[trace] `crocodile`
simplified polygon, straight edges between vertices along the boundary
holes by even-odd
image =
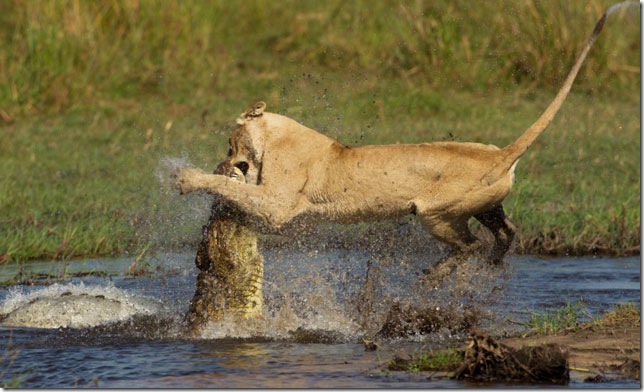
[[[216,199],[212,205],[209,221],[203,228],[201,241],[196,254],[195,263],[199,271],[196,281],[196,289],[185,318],[193,331],[202,328],[207,322],[221,320],[224,316],[239,319],[252,319],[261,317],[263,303],[262,292],[263,266],[264,260],[258,249],[258,235],[247,223],[245,215],[231,203]],[[220,164],[214,173],[225,174],[240,181],[245,181],[243,173],[236,167],[228,170],[228,173],[223,173],[224,167]]]

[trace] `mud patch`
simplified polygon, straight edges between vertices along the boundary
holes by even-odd
[[[618,365],[613,365],[609,367],[610,370],[621,374],[628,379],[634,379],[641,380],[641,364],[639,360],[631,359],[625,359],[624,362]]]
[[[611,365],[605,368],[600,369],[601,373],[590,376],[584,379],[584,382],[591,383],[610,383],[619,380],[641,380],[641,364],[639,360],[633,359],[625,359],[622,363]]]
[[[530,383],[567,384],[570,379],[568,361],[568,352],[562,346],[552,343],[539,346],[525,347],[517,350],[498,342],[487,334],[479,332],[473,332],[465,349],[463,362],[453,375],[454,379],[481,382],[507,382]]]
[[[573,331],[562,331],[555,335],[545,335],[530,334],[526,336],[504,339],[503,343],[511,347],[536,346],[551,343],[566,347],[569,353],[571,380],[590,382],[613,382],[617,380],[640,380],[640,347],[641,343],[640,314],[639,308],[632,305],[620,305],[597,320],[590,321],[580,326]]]

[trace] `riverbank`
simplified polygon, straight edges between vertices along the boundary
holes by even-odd
[[[556,344],[567,350],[571,380],[595,383],[607,382],[618,379],[640,380],[640,359],[641,333],[639,325],[616,325],[609,327],[586,327],[576,331],[554,336],[530,336],[501,339],[500,342],[516,349],[527,346],[539,346],[549,344]]]
[[[613,382],[619,380],[641,380],[640,361],[641,334],[640,309],[634,306],[622,305],[598,319],[587,322],[572,328],[563,329],[547,334],[542,334],[533,330],[510,337],[490,337],[483,333],[476,331],[464,346],[444,352],[451,355],[451,362],[443,362],[442,366],[452,368],[449,370],[437,368],[420,372],[430,378],[451,378],[457,376],[462,369],[463,353],[473,346],[472,339],[476,336],[476,344],[481,345],[481,336],[485,336],[487,343],[495,353],[506,353],[508,348],[515,353],[522,349],[540,347],[561,354],[566,358],[565,367],[571,382],[600,384]],[[388,369],[418,372],[419,364],[438,363],[430,359],[437,353],[430,354],[417,354],[409,359],[397,357],[388,364]],[[517,382],[515,374],[500,374],[496,372],[494,380],[464,379],[478,386]],[[553,358],[544,358],[544,367],[555,366]],[[492,362],[484,365],[489,369],[499,366],[499,362]],[[531,380],[526,382],[538,384],[538,381]],[[545,379],[540,382],[550,383]],[[534,371],[531,376],[540,372]],[[502,361],[499,357],[495,361]]]

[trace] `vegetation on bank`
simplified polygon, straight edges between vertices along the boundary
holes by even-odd
[[[463,352],[455,349],[451,349],[443,351],[431,351],[427,353],[422,353],[414,355],[407,359],[396,355],[387,365],[387,369],[391,371],[405,371],[415,373],[425,371],[441,371],[450,372],[456,370],[463,360]]]
[[[597,19],[612,1],[476,2],[463,1],[351,2],[187,2],[123,1],[89,2],[9,1],[0,3],[0,158],[0,261],[110,255],[196,243],[208,213],[208,198],[176,198],[167,185],[171,166],[163,158],[179,157],[202,168],[213,168],[224,156],[235,117],[256,99],[267,100],[269,110],[284,113],[349,145],[454,140],[506,145],[535,120],[551,100]],[[640,182],[639,22],[637,7],[622,9],[610,17],[560,114],[518,165],[515,185],[505,208],[519,229],[516,253],[578,254],[601,253],[617,255],[640,253]]]
[[[641,317],[639,308],[636,304],[630,303],[617,304],[614,308],[598,317],[591,317],[590,313],[582,301],[575,302],[567,302],[565,306],[544,312],[538,312],[532,313],[529,320],[524,325],[530,332],[539,335],[554,335],[576,331],[582,329],[595,327],[602,328],[627,327],[639,327]]]
[[[532,313],[529,320],[526,324],[530,331],[542,335],[553,335],[565,331],[573,330],[579,327],[582,319],[588,316],[586,309],[583,302],[579,301],[575,303],[567,302],[565,306],[546,312],[536,313]]]
[[[551,336],[563,333],[573,332],[582,329],[597,328],[601,330],[608,330],[640,327],[641,321],[641,310],[636,304],[630,303],[619,304],[601,316],[590,317],[582,302],[576,303],[568,303],[563,307],[540,313],[533,313],[530,319],[525,325],[529,333]],[[386,364],[387,369],[393,371],[404,371],[415,373],[422,371],[430,371],[453,372],[462,362],[464,358],[463,351],[452,348],[445,350],[431,350],[427,352],[421,352],[411,355],[407,358],[396,356]]]
[[[636,327],[641,327],[641,310],[635,304],[629,303],[625,303],[623,304],[619,304],[612,310],[603,315],[599,318],[593,321],[592,325],[595,325],[601,328],[616,328],[625,326]]]

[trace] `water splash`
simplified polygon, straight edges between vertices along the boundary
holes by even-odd
[[[159,195],[150,209],[150,216],[146,222],[142,223],[137,235],[143,238],[141,242],[149,243],[152,249],[157,251],[180,248],[187,244],[195,245],[200,238],[201,226],[207,221],[212,201],[212,196],[204,193],[196,192],[186,195],[181,195],[174,187],[174,175],[180,167],[194,167],[187,158],[165,157],[160,159],[153,173],[159,184]]]
[[[367,252],[341,251],[306,251],[270,249],[266,253],[265,305],[262,319],[241,321],[231,318],[209,323],[200,332],[198,338],[217,339],[233,337],[244,338],[262,338],[297,341],[301,340],[325,342],[357,341],[375,336],[380,339],[400,338],[422,340],[436,340],[455,339],[473,323],[491,316],[486,310],[502,292],[502,280],[508,273],[506,268],[491,267],[481,260],[473,257],[462,264],[454,275],[450,276],[438,287],[424,285],[419,278],[420,268],[426,261],[400,252],[396,258],[383,257]],[[409,311],[396,319],[392,314],[392,309],[405,309]],[[400,333],[384,333],[384,328],[397,329]],[[407,320],[409,314],[417,315],[417,320]],[[367,275],[367,265],[371,266]]]
[[[440,258],[445,251],[421,229],[414,219],[372,226],[366,233],[351,227],[331,227],[328,234],[316,228],[308,239],[295,236],[286,240],[286,246],[268,247],[261,251],[265,256],[264,306],[262,319],[240,321],[231,317],[207,324],[195,338],[202,339],[243,338],[298,339],[298,331],[332,331],[337,340],[353,340],[376,335],[391,318],[391,308],[396,307],[441,316],[441,324],[432,328],[433,337],[450,338],[459,327],[470,309],[483,309],[494,293],[492,289],[500,273],[479,260],[471,260],[461,266],[455,274],[438,287],[422,285],[422,270]],[[160,160],[153,173],[159,182],[160,197],[149,226],[148,236],[154,250],[159,252],[167,245],[194,243],[194,248],[185,264],[194,272],[193,259],[202,224],[207,221],[213,197],[197,193],[181,196],[173,187],[173,175],[178,168],[191,166],[189,159],[165,157]],[[406,330],[408,335],[421,336],[429,330],[419,325],[412,325]],[[175,309],[178,316],[173,322],[173,331],[181,330],[181,317],[187,309]],[[121,332],[128,334],[125,326]],[[369,275],[366,266],[371,266]],[[183,304],[187,308],[189,299]]]
[[[158,313],[161,309],[161,303],[151,298],[135,295],[110,285],[85,286],[82,282],[70,284],[54,284],[45,288],[26,293],[21,289],[13,288],[0,306],[0,314],[4,315],[1,324],[8,326],[14,326],[48,328],[84,328],[128,319],[136,315],[148,315]]]
[[[160,158],[157,166],[154,171],[154,175],[157,179],[161,186],[161,190],[165,193],[171,191],[173,182],[172,175],[179,169],[183,167],[192,167],[193,165],[189,162],[187,158],[169,157]]]
[[[335,342],[359,342],[362,338],[399,339],[422,341],[442,341],[459,337],[458,332],[473,308],[482,313],[502,291],[497,291],[506,270],[487,266],[483,261],[473,258],[462,265],[438,287],[425,286],[419,278],[428,260],[395,248],[394,240],[389,254],[352,249],[299,250],[293,249],[264,249],[266,272],[264,290],[265,303],[261,319],[240,321],[231,317],[208,323],[196,336],[189,333],[183,320],[192,290],[191,286],[196,272],[192,264],[193,253],[170,257],[189,271],[188,275],[174,273],[171,287],[163,288],[154,283],[157,300],[138,291],[130,291],[114,287],[111,282],[88,285],[82,283],[58,284],[31,291],[22,287],[11,288],[0,306],[0,314],[10,314],[22,308],[26,315],[19,325],[46,328],[66,327],[81,330],[76,334],[70,330],[67,336],[90,341],[107,333],[116,340],[142,337],[146,339],[227,339],[232,338],[324,343]],[[405,313],[397,320],[391,316],[395,306],[434,323],[429,328],[421,323],[404,321]],[[399,334],[379,333],[393,320],[404,326]]]
[[[264,305],[261,318],[241,321],[233,317],[224,317],[219,320],[210,322],[200,329],[198,337],[202,339],[241,338],[264,338],[278,340],[293,340],[300,331],[314,331],[333,332],[335,342],[354,340],[363,335],[361,327],[351,316],[347,309],[347,304],[338,298],[337,286],[330,282],[317,271],[311,271],[307,275],[296,278],[287,277],[288,283],[284,280],[284,276],[276,277],[269,277],[264,283]]]

